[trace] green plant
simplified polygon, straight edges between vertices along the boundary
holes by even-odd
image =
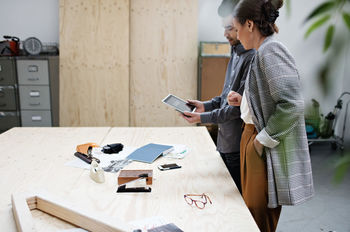
[[[315,31],[323,26],[328,27],[324,38],[323,53],[327,52],[332,45],[334,44],[332,52],[326,54],[324,63],[319,71],[319,80],[324,94],[327,95],[329,84],[332,79],[330,72],[332,66],[340,61],[345,62],[339,54],[344,50],[348,55],[350,46],[348,39],[339,40],[337,43],[333,43],[336,31],[344,34],[340,34],[345,38],[349,38],[350,26],[350,14],[348,9],[350,9],[350,0],[329,0],[320,4],[315,8],[311,12],[304,21],[304,24],[311,23],[306,32],[304,37],[306,39]],[[334,181],[337,183],[341,182],[350,169],[350,156],[349,147],[346,147],[344,155],[335,162],[335,170]],[[345,33],[336,28],[341,25],[337,24],[339,18],[349,30],[347,33]],[[290,15],[291,9],[291,0],[285,0],[287,11],[287,15]]]
[[[328,50],[332,43],[336,29],[338,19],[340,17],[350,31],[350,14],[345,10],[346,6],[350,4],[350,0],[331,0],[322,3],[315,8],[307,17],[304,22],[305,23],[312,21],[313,23],[309,27],[305,34],[305,38],[308,38],[311,33],[322,26],[327,24],[327,31],[325,35],[324,42],[323,51],[325,52]]]
[[[331,1],[326,1],[317,6],[307,17],[304,22],[305,24],[311,21],[312,23],[308,28],[305,34],[305,39],[309,37],[314,31],[323,26],[327,26],[327,30],[324,39],[323,52],[325,52],[329,49],[333,42],[336,29],[339,18],[341,18],[343,22],[350,31],[350,13],[345,10],[350,4],[350,0],[329,0]],[[330,79],[329,72],[332,65],[334,61],[332,63],[332,57],[334,57],[334,53],[337,53],[346,48],[348,41],[345,40],[345,42],[339,43],[335,46],[335,52],[327,55],[325,64],[320,71],[320,80],[323,91],[327,94],[327,84]],[[342,181],[349,170],[350,164],[350,153],[345,153],[336,163],[335,168],[335,173],[334,180],[337,184]]]
[[[336,183],[340,183],[344,178],[348,172],[348,171],[350,167],[350,153],[347,153],[338,160],[336,161],[335,165],[335,169],[334,182]]]

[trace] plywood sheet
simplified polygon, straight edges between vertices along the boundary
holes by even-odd
[[[174,110],[164,105],[161,101],[169,92],[185,99],[192,99],[196,98],[197,92],[197,62],[198,50],[197,46],[198,42],[197,37],[197,15],[198,1],[180,0],[131,0],[130,4],[130,126],[169,126],[188,125]]]
[[[129,0],[60,0],[60,126],[129,126]]]

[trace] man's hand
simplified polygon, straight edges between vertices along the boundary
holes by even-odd
[[[205,112],[204,106],[203,102],[196,100],[187,100],[189,104],[194,105],[196,107],[196,111],[194,112],[200,113]]]
[[[184,118],[184,119],[190,123],[200,123],[201,121],[200,117],[200,113],[194,112],[195,113],[187,112],[183,112],[185,113],[180,115]]]
[[[263,150],[264,146],[255,138],[253,142],[254,147],[257,153],[261,156],[262,156],[263,152]]]
[[[239,93],[232,91],[230,91],[227,97],[228,104],[232,106],[240,106],[242,98],[242,97]]]

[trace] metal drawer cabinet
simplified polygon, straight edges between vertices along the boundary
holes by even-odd
[[[21,115],[21,125],[31,127],[58,126],[58,109],[59,105],[58,100],[59,83],[58,76],[58,56],[24,56],[22,57],[17,57],[16,61],[18,86],[19,92],[19,103]]]
[[[49,86],[19,86],[20,99],[21,107],[22,110],[50,110],[50,91]]]
[[[16,110],[16,105],[15,88],[12,86],[0,86],[0,110]]]
[[[17,67],[18,79],[19,85],[49,85],[49,83],[48,60],[17,60]]]
[[[0,59],[0,85],[15,85],[16,83],[15,62],[11,59]]]
[[[19,117],[17,112],[0,112],[0,132],[7,130],[13,127],[17,127],[21,125],[20,124]]]
[[[21,111],[21,116],[22,126],[29,127],[48,127],[52,125],[51,116],[51,112],[49,111]]]

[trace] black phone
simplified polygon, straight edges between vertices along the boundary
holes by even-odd
[[[159,164],[158,169],[162,171],[167,170],[180,168],[182,167],[176,164],[177,163],[173,163],[171,164],[166,164],[160,165]]]

